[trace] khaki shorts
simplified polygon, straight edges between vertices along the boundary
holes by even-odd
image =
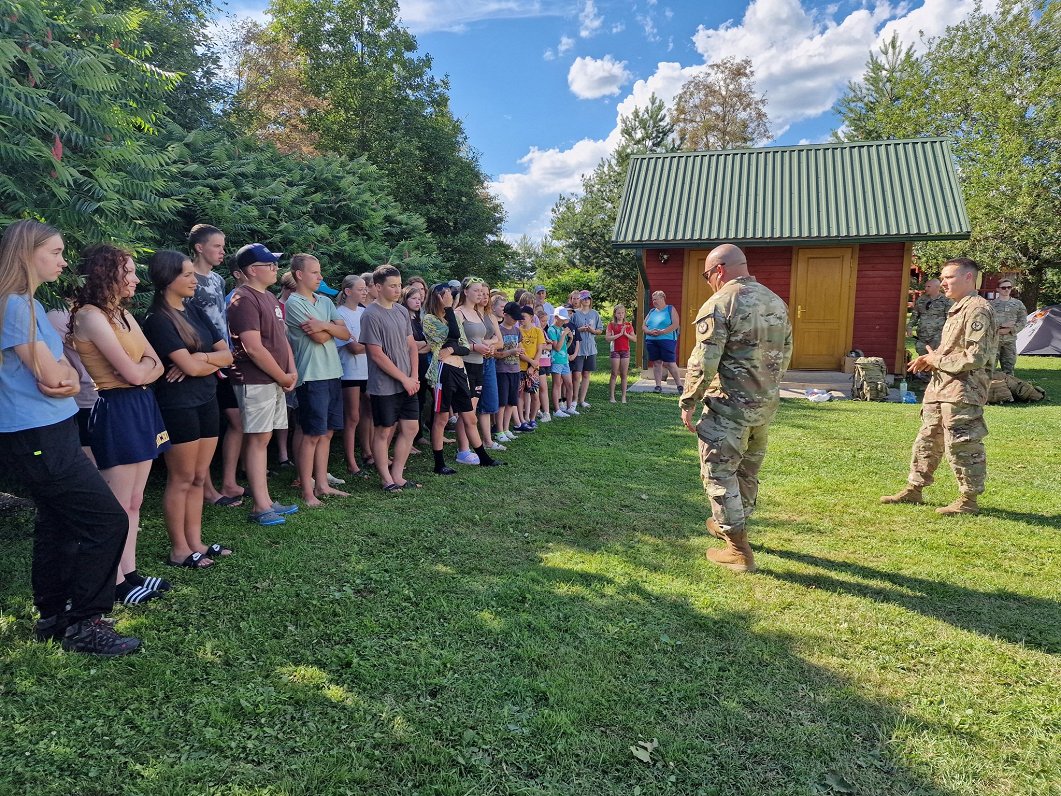
[[[234,390],[239,407],[244,433],[264,433],[288,428],[287,408],[284,390],[277,384],[264,384],[234,385]]]

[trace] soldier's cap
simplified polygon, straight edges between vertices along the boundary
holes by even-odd
[[[568,320],[568,312],[566,308],[562,307],[558,307],[554,309],[553,316],[555,318],[559,318],[564,321]]]

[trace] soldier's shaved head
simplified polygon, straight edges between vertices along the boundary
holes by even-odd
[[[717,274],[723,282],[729,281],[735,278],[748,275],[747,261],[744,252],[738,247],[732,244],[722,244],[712,249],[705,262],[704,278],[709,280]]]
[[[930,297],[935,297],[939,295],[941,286],[941,281],[937,278],[929,279],[925,284],[925,289]]]

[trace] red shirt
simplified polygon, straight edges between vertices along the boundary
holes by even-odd
[[[606,331],[609,335],[621,334],[624,332],[633,333],[633,325],[627,322],[620,324],[612,322],[608,324]],[[613,340],[613,351],[618,352],[630,352],[630,341],[628,337],[622,336]]]

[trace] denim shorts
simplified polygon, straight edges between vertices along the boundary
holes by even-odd
[[[552,363],[550,371],[552,375],[571,375],[571,368],[569,363]]]

